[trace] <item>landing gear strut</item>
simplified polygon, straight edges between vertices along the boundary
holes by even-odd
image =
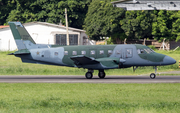
[[[133,65],[133,72],[135,72],[135,71],[138,67],[139,66],[134,67]]]
[[[85,75],[86,78],[88,79],[92,79],[94,70],[92,70],[88,69],[88,71]]]
[[[105,74],[104,70],[99,70],[99,73],[98,74],[99,78],[105,78],[106,74]]]
[[[155,79],[156,78],[157,66],[155,66],[155,73],[151,73],[150,76],[151,79]]]

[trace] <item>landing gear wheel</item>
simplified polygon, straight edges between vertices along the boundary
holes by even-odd
[[[105,78],[106,75],[104,71],[100,71],[98,74],[99,78]]]
[[[156,78],[156,74],[152,73],[150,75],[151,80],[152,79]]]
[[[86,78],[88,79],[92,79],[93,75],[92,72],[87,72],[85,75]]]

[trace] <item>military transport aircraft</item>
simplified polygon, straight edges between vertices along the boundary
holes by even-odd
[[[168,56],[154,52],[153,50],[146,46],[137,44],[131,44],[123,45],[125,44],[115,45],[90,45],[68,46],[64,46],[56,47],[52,45],[36,44],[24,27],[20,22],[9,22],[10,28],[14,37],[16,44],[18,48],[18,51],[10,54],[21,58],[22,62],[29,63],[48,64],[53,65],[73,67],[83,68],[88,69],[88,71],[85,75],[86,79],[91,79],[93,76],[93,71],[95,70],[99,70],[98,74],[99,78],[104,78],[105,74],[104,70],[109,69],[128,68],[133,66],[133,70],[135,71],[136,70],[138,66],[155,66],[155,72],[156,74],[157,66],[170,65],[176,63],[176,61],[172,58]],[[151,73],[149,77],[153,79],[157,76],[153,73]]]

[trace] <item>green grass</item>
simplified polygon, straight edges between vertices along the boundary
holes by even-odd
[[[142,113],[146,112],[151,113],[179,113],[180,109],[180,84],[79,84],[81,83],[73,84],[59,84],[37,83],[30,83],[26,84],[20,83],[14,83],[10,84],[6,83],[1,83],[0,92],[1,92],[0,101],[0,112],[4,112],[8,113],[15,112],[21,113],[28,112],[26,113],[33,112],[48,112],[67,112],[86,112],[90,113],[99,112],[103,113],[105,112],[112,113],[116,112],[117,113],[121,112],[126,113]]]
[[[0,75],[83,75],[88,71],[85,69],[81,69],[83,68],[77,69],[79,68],[73,68],[60,66],[44,65],[38,64],[22,63],[20,58],[16,57],[12,55],[6,55],[11,52],[0,52]],[[122,69],[118,69],[106,70],[106,75],[135,75],[148,74],[154,72],[154,71],[153,67],[139,67],[136,71],[135,73],[134,73],[132,68]],[[169,71],[180,70],[178,67],[179,65],[180,55],[180,51],[174,51],[176,52],[171,51],[167,52],[168,51],[155,51],[159,53],[165,54],[174,58],[177,62],[176,64],[167,66],[159,66],[158,68],[158,72]],[[98,75],[98,71],[95,71],[94,75]]]

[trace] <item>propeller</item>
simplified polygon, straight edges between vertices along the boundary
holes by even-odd
[[[119,68],[123,68],[124,67],[123,64],[124,62],[125,64],[126,60],[120,58],[119,60],[115,60],[113,61],[119,65]]]

